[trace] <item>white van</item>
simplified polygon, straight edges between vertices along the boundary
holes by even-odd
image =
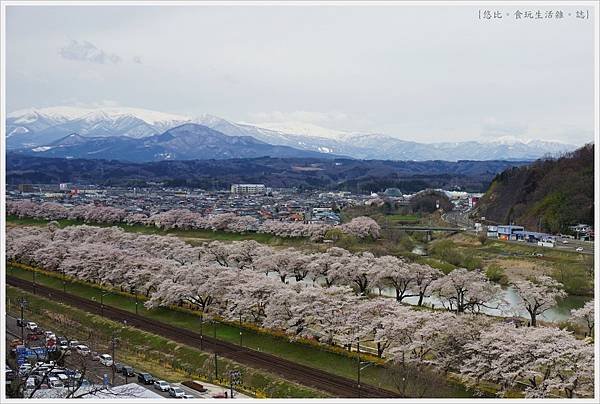
[[[100,363],[105,366],[109,367],[113,365],[113,360],[111,356],[107,354],[102,354],[98,357],[100,358]]]

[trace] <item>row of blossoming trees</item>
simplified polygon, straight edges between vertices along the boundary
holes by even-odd
[[[247,232],[255,232],[271,234],[282,237],[307,237],[318,241],[323,240],[327,231],[335,226],[325,224],[314,224],[299,222],[287,222],[275,220],[268,220],[261,222],[256,218],[248,216],[239,216],[233,213],[216,214],[207,216],[185,209],[175,209],[154,214],[149,216],[141,213],[130,213],[123,209],[107,206],[98,206],[91,204],[68,207],[57,203],[47,202],[39,204],[26,200],[7,201],[7,214],[21,217],[26,217],[50,220],[59,220],[63,219],[80,220],[86,223],[113,224],[120,223],[135,224],[151,226],[166,230],[175,229],[181,229],[185,230],[196,229],[242,233]],[[368,238],[375,239],[379,238],[380,226],[373,219],[366,217],[357,217],[350,222],[336,227],[345,233],[363,239]]]
[[[179,305],[198,310],[205,316],[244,321],[297,338],[309,338],[324,343],[354,344],[370,340],[377,346],[379,355],[392,362],[404,365],[430,367],[459,374],[468,382],[486,381],[497,385],[501,394],[520,388],[529,397],[567,396],[578,397],[593,395],[593,344],[557,327],[520,327],[476,313],[485,305],[498,299],[499,289],[478,272],[458,269],[445,276],[435,269],[424,265],[412,264],[392,256],[376,257],[369,253],[353,254],[338,248],[330,248],[327,252],[309,254],[293,249],[276,249],[251,241],[228,243],[213,242],[200,246],[190,246],[176,237],[133,234],[118,228],[76,226],[59,229],[51,223],[47,228],[11,228],[7,233],[7,259],[59,272],[78,279],[119,288],[148,296],[147,307]],[[549,306],[558,294],[551,280],[542,278],[539,282],[519,285],[526,307],[539,312],[544,305]],[[421,304],[424,297],[434,293],[449,311],[418,310],[379,296],[369,297],[368,293],[382,287],[394,288],[399,301],[410,295],[418,295]]]

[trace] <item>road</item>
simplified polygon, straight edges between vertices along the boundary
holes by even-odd
[[[399,397],[398,393],[362,383],[359,389],[355,380],[350,379],[336,375],[314,368],[296,363],[282,358],[216,339],[194,332],[157,321],[116,308],[104,305],[103,316],[119,322],[126,321],[127,325],[138,328],[193,347],[198,348],[202,342],[204,349],[254,368],[259,368],[277,374],[286,379],[327,392],[337,397],[347,398],[352,397]],[[38,284],[35,289],[40,296],[48,296],[83,310],[99,315],[101,314],[101,307],[100,303]],[[14,277],[6,276],[7,284],[29,291],[33,291],[33,283]]]

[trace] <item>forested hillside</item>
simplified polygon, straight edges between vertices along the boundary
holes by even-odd
[[[227,189],[233,183],[263,183],[273,188],[294,187],[302,189],[341,190],[366,193],[383,191],[390,187],[396,187],[407,194],[429,188],[452,188],[456,187],[475,192],[484,192],[495,175],[509,167],[527,164],[527,162],[501,161],[460,161],[456,162],[438,161],[398,161],[302,158],[272,158],[266,157],[246,159],[169,161],[135,163],[111,160],[98,160],[47,158],[8,153],[6,180],[9,185],[24,183],[52,183],[69,182],[80,184],[114,185],[144,187],[150,182],[160,182],[168,186],[183,186],[210,189]]]
[[[594,184],[594,144],[589,144],[575,151],[554,159],[541,159],[527,166],[509,168],[496,176],[479,204],[477,215],[499,223],[507,223],[514,222],[532,230],[538,229],[555,233],[567,231],[569,225],[580,223],[593,224]]]

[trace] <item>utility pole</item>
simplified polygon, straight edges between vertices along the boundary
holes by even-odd
[[[360,341],[357,341],[357,382],[358,398],[362,397],[361,396],[360,383],[361,369],[360,350]]]
[[[240,347],[243,346],[242,341],[242,315],[240,310],[239,317],[239,327],[240,343]]]
[[[217,352],[214,352],[214,356],[215,374],[215,381],[219,380],[218,379],[218,356]]]
[[[27,303],[27,301],[24,297],[20,297],[19,300],[20,310],[21,330],[21,342],[24,346],[25,345],[24,334],[24,330],[25,326],[24,321],[24,309]]]
[[[361,386],[360,382],[361,378],[361,371],[370,366],[374,364],[374,363],[375,362],[361,361],[360,356],[360,340],[357,339],[357,387],[358,395],[359,399],[361,396]]]
[[[62,271],[63,279],[63,293],[66,293],[66,273],[64,267]]]
[[[111,385],[114,386],[115,374],[115,363],[116,365],[115,359],[116,361],[115,354],[115,347],[116,341],[114,333],[114,331],[111,336],[112,352],[112,362],[113,360],[112,367],[112,374]]]

